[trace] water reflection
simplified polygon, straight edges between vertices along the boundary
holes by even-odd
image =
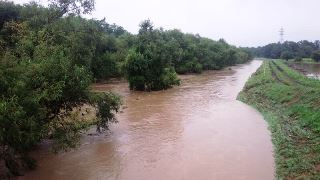
[[[292,63],[293,68],[298,70],[299,71],[303,72],[304,74],[311,78],[315,78],[320,79],[320,64],[310,64],[298,63],[294,63],[293,65]]]

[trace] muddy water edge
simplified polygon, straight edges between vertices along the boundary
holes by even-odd
[[[311,78],[315,78],[320,79],[320,64],[315,64],[299,63],[292,63],[290,64],[289,65],[289,66],[298,71],[302,73]]]
[[[254,109],[243,103],[236,100],[238,94],[251,74],[255,72],[262,62],[255,59],[249,63],[232,67],[219,71],[208,71],[198,75],[189,75],[179,76],[183,80],[181,85],[165,91],[149,92],[129,92],[127,83],[123,82],[108,84],[96,84],[92,87],[97,91],[106,91],[111,90],[123,96],[124,104],[123,112],[117,115],[119,123],[111,126],[111,133],[98,136],[89,136],[83,137],[82,144],[79,148],[65,153],[52,154],[44,147],[34,152],[38,164],[38,168],[17,179],[41,179],[49,180],[53,179],[68,180],[72,179],[79,180],[92,179],[147,180],[152,179],[157,180],[170,179],[174,180],[213,179],[257,179],[262,180],[274,179],[274,168],[273,147],[267,125],[262,116]]]

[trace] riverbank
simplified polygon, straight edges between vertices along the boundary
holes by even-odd
[[[317,62],[310,58],[303,58],[302,61],[295,61],[295,59],[291,59],[287,62],[289,63],[293,63],[306,64],[320,64],[320,62]]]
[[[204,180],[217,179],[250,179],[269,180],[274,178],[274,160],[272,154],[273,149],[270,133],[267,128],[267,124],[259,112],[247,105],[235,99],[252,73],[258,69],[262,62],[254,60],[250,62],[217,71],[206,71],[201,74],[185,75],[180,76],[182,85],[163,91],[146,92],[142,91],[130,91],[127,82],[108,84],[96,84],[91,87],[98,92],[117,91],[123,98],[123,112],[116,115],[120,123],[110,126],[110,134],[97,136],[87,136],[82,139],[80,147],[71,151],[57,154],[52,154],[45,150],[40,149],[35,153],[38,164],[38,169],[16,179],[23,180],[44,179],[48,180],[91,179],[129,180],[153,179],[157,180],[168,179],[183,179],[187,180],[200,179]]]
[[[243,91],[239,94],[238,99],[258,109],[263,115],[265,119],[269,124],[269,128],[272,133],[272,140],[275,147],[276,171],[276,175],[277,179],[320,179],[320,135],[320,82],[319,80],[311,79],[290,68],[282,62],[276,61],[266,60],[258,70],[247,82]]]
[[[291,62],[293,63],[287,63],[288,66],[297,71],[301,73],[310,78],[313,78],[320,79],[320,64],[316,64],[315,62],[314,64],[308,63],[297,63]]]

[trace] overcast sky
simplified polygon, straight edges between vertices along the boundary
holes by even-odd
[[[139,24],[142,20],[149,19],[153,22],[155,27],[162,27],[165,29],[171,29],[176,28],[188,33],[197,33],[202,36],[211,38],[216,40],[222,37],[231,44],[239,46],[255,46],[264,45],[273,42],[278,42],[280,38],[279,33],[280,28],[283,27],[285,32],[284,40],[288,40],[297,41],[306,39],[312,41],[320,39],[320,0],[95,0],[96,4],[95,10],[90,17],[101,19],[105,17],[108,23],[115,23],[122,26],[130,32],[137,33]],[[29,0],[13,0],[17,3],[22,3],[29,2]],[[44,3],[47,0],[36,0]]]

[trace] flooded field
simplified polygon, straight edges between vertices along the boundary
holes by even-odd
[[[294,67],[293,68],[298,70],[299,71],[303,72],[306,76],[313,78],[315,78],[320,79],[320,64],[309,64],[299,63],[295,63],[290,65],[292,66],[290,67]]]
[[[111,126],[111,133],[98,136],[92,136],[84,137],[82,145],[77,149],[68,152],[55,155],[50,153],[44,148],[37,151],[38,168],[17,179],[49,179],[75,179],[79,180],[92,179],[147,180],[151,179],[156,180],[173,179],[171,180],[218,179],[268,180],[274,178],[274,166],[273,149],[270,134],[267,128],[267,124],[256,110],[243,103],[236,100],[238,94],[251,74],[261,65],[261,61],[255,60],[247,64],[236,66],[219,71],[209,71],[199,75],[189,75],[179,76],[182,80],[182,85],[165,91],[149,92],[133,92],[128,90],[128,85],[124,82],[112,84],[96,84],[92,87],[98,91],[112,90],[124,97],[124,107],[121,113],[117,115],[119,123]]]

